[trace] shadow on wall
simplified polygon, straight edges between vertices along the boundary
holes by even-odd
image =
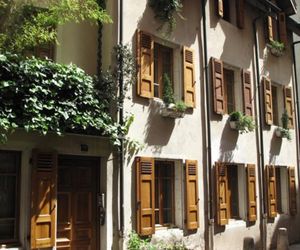
[[[228,120],[222,132],[220,144],[219,153],[220,157],[219,157],[218,161],[223,162],[231,162],[235,148],[237,147],[237,142],[239,134],[238,131],[231,129]]]
[[[159,153],[161,150],[161,146],[167,145],[169,141],[171,135],[175,126],[175,120],[170,118],[166,118],[162,117],[159,113],[160,111],[161,103],[155,101],[151,101],[149,106],[149,110],[147,122],[145,128],[145,142],[149,145],[154,146],[156,152]]]
[[[269,160],[269,164],[275,164],[276,158],[280,153],[282,144],[282,139],[277,137],[273,132],[273,135],[270,143]]]

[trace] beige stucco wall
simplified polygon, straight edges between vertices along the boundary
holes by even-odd
[[[9,136],[7,144],[0,144],[0,150],[12,150],[21,152],[21,171],[20,178],[21,182],[20,191],[20,217],[19,221],[20,226],[19,230],[20,236],[21,249],[30,249],[30,242],[27,237],[30,233],[30,219],[31,173],[32,165],[29,163],[32,156],[32,150],[36,148],[43,150],[56,150],[59,155],[69,155],[92,156],[101,157],[100,170],[100,192],[106,195],[106,224],[100,228],[100,240],[101,249],[108,249],[112,244],[112,238],[113,204],[113,187],[112,183],[113,173],[113,158],[111,154],[111,147],[108,139],[90,136],[74,135],[66,135],[62,137],[54,134],[50,134],[46,136],[39,135],[35,133],[28,134],[21,130],[19,130]],[[89,146],[88,152],[82,152],[80,148],[81,143]]]

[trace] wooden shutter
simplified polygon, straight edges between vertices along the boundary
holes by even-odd
[[[225,106],[226,106],[225,99],[224,82],[223,63],[221,60],[218,60],[214,58],[213,57],[211,61],[212,71],[212,76],[214,103],[214,112],[218,114],[224,114],[226,109]]]
[[[294,128],[293,110],[293,102],[292,89],[289,87],[285,87],[284,90],[284,107],[287,112],[289,119],[288,128]]]
[[[184,70],[183,68],[184,82],[184,98],[185,104],[189,107],[195,107],[196,105],[195,85],[196,81],[195,82],[194,64],[194,60],[193,56],[194,54],[193,50],[190,49],[184,46],[183,51],[183,62]]]
[[[187,229],[189,230],[193,230],[198,228],[199,224],[199,220],[198,193],[198,166],[197,161],[186,160],[186,221]]]
[[[56,239],[55,225],[56,221],[56,198],[57,194],[56,187],[57,177],[57,154],[52,152],[53,153],[47,153],[34,150],[33,153],[32,184],[31,193],[31,249],[54,247]]]
[[[138,75],[137,94],[142,97],[149,98],[154,97],[154,44],[152,36],[142,31],[138,30],[137,33],[137,43],[136,45],[137,49]]]
[[[155,230],[155,181],[154,158],[136,157],[137,189],[137,233],[142,236],[154,234]]]
[[[264,95],[264,105],[265,117],[265,121],[267,125],[272,125],[273,123],[273,112],[272,95],[272,91],[271,80],[268,78],[264,77],[263,79]]]
[[[297,207],[296,190],[295,172],[295,167],[289,167],[288,171],[289,175],[289,204],[290,214],[292,215],[296,215],[297,211]]]
[[[282,12],[278,14],[279,26],[279,36],[280,42],[284,43],[285,46],[289,45],[288,44],[287,38],[286,21],[286,16],[284,12]]]
[[[268,39],[269,41],[273,41],[274,40],[273,29],[273,20],[271,16],[268,16],[267,19],[267,25]]]
[[[268,207],[268,214],[269,218],[275,218],[277,214],[277,206],[276,179],[276,174],[275,167],[272,165],[267,165],[266,168],[267,187],[267,191],[268,197],[267,195]]]
[[[251,73],[249,71],[243,70],[242,73],[243,92],[243,101],[244,111],[245,115],[252,116],[253,116],[253,112],[252,97],[251,77]]]
[[[216,11],[218,16],[223,18],[224,14],[223,5],[223,0],[216,0]]]
[[[244,12],[245,12],[244,8],[245,8],[244,4],[244,0],[236,0],[236,19],[238,28],[243,29],[244,27]]]
[[[217,209],[217,223],[220,225],[226,225],[228,222],[230,210],[229,206],[228,189],[228,182],[227,169],[225,164],[220,163],[216,163],[215,170],[216,168],[216,189]]]
[[[248,202],[248,221],[252,221],[250,222],[256,221],[257,217],[257,211],[256,192],[256,172],[255,165],[253,164],[248,164],[247,167],[247,184]]]

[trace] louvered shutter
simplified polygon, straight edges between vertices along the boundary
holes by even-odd
[[[223,63],[221,60],[218,60],[214,58],[213,57],[211,61],[212,71],[212,76],[214,103],[214,112],[218,114],[224,114],[225,112],[225,105],[226,105],[225,101],[224,82]]]
[[[223,17],[224,16],[223,5],[223,0],[216,0],[217,2],[216,10],[217,14],[219,17]]]
[[[230,209],[228,193],[228,181],[227,170],[226,165],[225,165],[221,163],[216,163],[216,189],[217,209],[217,223],[220,225],[224,225],[228,224],[228,220],[230,215]]]
[[[296,188],[295,171],[295,167],[289,167],[288,171],[289,175],[289,206],[290,214],[292,215],[296,215],[297,211],[297,205],[296,192]]]
[[[282,12],[278,14],[279,26],[279,36],[280,42],[284,43],[285,46],[289,45],[288,44],[287,38],[286,21],[286,16],[284,12]]]
[[[265,121],[267,125],[272,125],[273,123],[273,110],[272,97],[272,93],[271,80],[268,78],[264,77],[263,79],[264,95],[264,105],[265,117]]]
[[[198,208],[199,210],[198,201],[198,168],[197,161],[186,160],[186,219],[187,223],[186,225],[188,230],[193,230],[198,228],[199,226],[199,213]]]
[[[136,157],[137,189],[137,234],[144,236],[153,234],[155,231],[155,181],[154,158]]]
[[[249,71],[243,70],[242,73],[243,92],[243,101],[244,111],[245,115],[252,116],[253,116],[253,112],[252,97],[251,77],[251,73]]]
[[[184,98],[185,104],[189,107],[195,107],[196,105],[195,85],[196,81],[195,80],[194,65],[194,61],[193,54],[194,56],[193,50],[190,49],[184,46],[183,51],[183,62],[184,70],[183,68],[184,80]]]
[[[57,193],[56,188],[57,178],[57,154],[53,152],[49,153],[35,150],[33,152],[32,184],[31,191],[31,249],[54,247],[56,239],[55,225],[56,221],[56,211]]]
[[[289,128],[294,128],[293,110],[293,106],[292,89],[289,87],[285,87],[284,90],[284,107],[287,112],[289,120],[288,127]]]
[[[276,174],[275,167],[272,165],[267,165],[266,168],[267,186],[267,190],[268,198],[267,196],[268,204],[268,217],[271,218],[275,218],[277,214],[277,206],[276,179]]]
[[[257,217],[257,211],[256,192],[256,172],[255,165],[253,164],[248,164],[247,167],[247,184],[248,202],[248,221],[252,221],[250,222],[256,221]]]
[[[273,32],[273,20],[271,16],[268,16],[267,19],[267,25],[268,39],[269,41],[273,41],[274,37]]]
[[[244,12],[245,12],[244,8],[245,8],[244,4],[244,0],[236,0],[236,19],[238,28],[243,29],[244,27]]]
[[[151,35],[139,30],[137,32],[137,49],[138,75],[137,94],[142,97],[149,98],[154,97],[154,43]]]

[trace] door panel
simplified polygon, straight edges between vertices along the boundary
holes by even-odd
[[[57,247],[59,249],[72,250],[96,250],[97,244],[97,238],[96,227],[97,229],[96,202],[98,173],[97,169],[98,169],[100,165],[99,160],[91,160],[91,158],[77,157],[68,157],[67,158],[62,157],[59,162],[58,187],[58,212]]]

